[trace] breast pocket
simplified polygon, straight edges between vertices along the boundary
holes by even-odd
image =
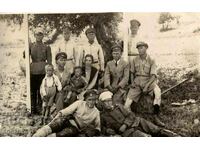
[[[140,73],[141,71],[140,70],[140,66],[141,65],[137,64],[135,66],[135,72]]]
[[[145,64],[144,67],[144,71],[147,75],[148,73],[149,75],[150,71],[151,66],[149,64]]]

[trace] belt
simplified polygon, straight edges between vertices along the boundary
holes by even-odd
[[[136,77],[149,77],[151,76],[143,75],[136,75]]]
[[[75,59],[72,58],[71,59],[67,59],[67,61],[71,61]]]
[[[93,64],[98,63],[98,61],[94,61]]]

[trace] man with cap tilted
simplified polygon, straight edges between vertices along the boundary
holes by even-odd
[[[113,99],[114,104],[115,104],[119,103],[124,104],[124,103],[123,99],[126,93],[126,91],[125,89],[127,86],[129,78],[129,67],[128,63],[121,58],[123,49],[120,45],[116,44],[115,44],[111,47],[112,51],[113,60],[112,60],[108,62],[105,70],[104,79],[104,87],[106,88],[114,94]]]
[[[108,136],[112,136],[116,134],[126,137],[129,136],[136,137],[140,136],[144,137],[149,136],[177,136],[177,134],[165,129],[163,129],[148,121],[142,118],[135,116],[136,115],[132,112],[128,112],[122,105],[113,105],[112,96],[114,95],[109,91],[105,91],[101,93],[99,97],[99,101],[102,102],[103,107],[103,111],[100,114],[101,119],[102,133]]]
[[[125,108],[130,111],[131,109],[131,105],[134,101],[136,104],[139,100],[142,94],[149,94],[155,97],[153,102],[154,108],[154,119],[156,124],[162,126],[164,126],[164,123],[161,122],[158,115],[159,115],[160,110],[161,98],[161,91],[157,84],[157,78],[156,67],[157,67],[154,59],[153,59],[147,54],[148,44],[144,42],[138,42],[136,46],[137,50],[138,48],[139,56],[135,57],[131,63],[131,69],[130,67],[131,77],[131,86],[129,90],[125,104]]]
[[[42,107],[42,103],[40,94],[40,87],[42,80],[45,76],[45,66],[46,64],[50,64],[52,63],[52,59],[51,48],[42,42],[44,36],[42,28],[39,27],[35,29],[34,35],[36,39],[36,42],[32,43],[30,46],[30,53],[31,59],[32,61],[30,65],[31,77],[31,113],[34,114],[39,113],[39,110],[37,110],[38,106],[40,108]]]
[[[85,33],[87,37],[88,41],[81,49],[82,49],[82,53],[80,55],[80,65],[81,67],[84,61],[84,59],[87,54],[91,54],[92,55],[94,59],[93,66],[101,72],[104,72],[104,56],[103,51],[101,47],[101,45],[99,45],[95,39],[96,33],[94,28],[88,28]]]
[[[64,39],[62,40],[58,46],[58,52],[57,50],[56,54],[59,52],[65,52],[67,54],[67,58],[65,68],[65,70],[67,70],[71,73],[73,73],[73,69],[74,67],[79,65],[77,49],[78,48],[74,46],[77,45],[70,39],[71,35],[71,31],[70,31],[69,27],[65,27],[63,30],[63,35]]]
[[[98,110],[95,106],[96,100],[98,99],[97,92],[94,90],[88,90],[84,95],[84,101],[80,100],[77,101],[72,104],[68,107],[58,112],[57,116],[47,125],[38,130],[33,136],[36,137],[44,137],[49,135],[52,133],[56,133],[56,136],[60,137],[67,136],[65,137],[72,136],[76,136],[81,133],[84,133],[86,137],[87,136],[97,136],[99,135],[101,130],[100,119],[100,115]]]

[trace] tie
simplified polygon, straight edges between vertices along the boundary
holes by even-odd
[[[117,68],[118,63],[117,65],[117,60],[115,63],[115,64]]]

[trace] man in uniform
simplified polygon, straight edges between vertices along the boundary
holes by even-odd
[[[30,65],[31,77],[31,113],[34,114],[40,113],[38,109],[37,111],[37,107],[39,110],[42,106],[42,103],[40,94],[40,86],[44,77],[45,77],[45,65],[47,64],[51,64],[52,62],[52,57],[51,48],[43,43],[42,41],[44,36],[43,33],[43,29],[39,27],[35,29],[34,35],[36,39],[36,42],[31,44],[30,47],[30,53],[31,59],[32,61]]]
[[[113,98],[113,102],[116,104],[119,103],[123,104],[124,103],[123,99],[126,93],[126,91],[125,89],[127,86],[129,78],[129,67],[128,63],[121,58],[122,54],[122,50],[123,51],[121,46],[117,44],[115,44],[111,47],[112,51],[113,60],[109,61],[107,64],[105,71],[104,78],[104,87],[106,88],[114,94]]]
[[[100,119],[100,115],[98,110],[95,106],[95,105],[97,98],[97,94],[95,90],[88,90],[84,95],[84,100],[79,100],[75,102],[66,108],[58,112],[57,116],[47,125],[38,130],[33,136],[36,137],[44,137],[49,135],[52,133],[56,133],[56,136],[61,137],[76,136],[80,134],[81,133],[86,135],[84,136],[97,136],[99,135],[101,130]]]
[[[84,59],[87,54],[91,54],[92,55],[94,59],[93,66],[101,72],[104,72],[104,56],[103,51],[101,47],[97,42],[95,39],[96,33],[94,28],[88,28],[85,33],[88,39],[88,42],[86,43],[85,44],[81,49],[82,49],[82,53],[79,55],[81,55],[80,58],[80,65],[81,67],[84,61]]]
[[[70,29],[66,27],[63,30],[63,34],[64,38],[62,42],[60,43],[58,47],[58,52],[57,50],[56,54],[60,52],[65,52],[67,55],[67,62],[66,60],[65,70],[66,70],[72,74],[73,72],[74,67],[79,65],[78,57],[77,57],[78,55],[77,51],[75,47],[75,43],[70,39],[71,33]]]
[[[162,136],[177,136],[177,134],[176,134],[171,131],[164,129],[163,129],[148,121],[142,118],[135,116],[136,115],[132,112],[128,112],[122,105],[113,105],[112,98],[113,94],[109,91],[104,91],[106,92],[101,93],[99,97],[100,104],[102,101],[102,107],[103,109],[100,116],[101,117],[102,133],[108,136],[112,136],[117,134],[125,137],[129,136],[135,137]]]
[[[130,21],[130,30],[131,32],[128,43],[128,47],[129,61],[130,63],[132,60],[132,59],[139,55],[138,52],[138,50],[136,48],[136,43],[140,41],[140,38],[138,34],[139,29],[141,25],[141,24],[138,20],[134,19]]]
[[[149,94],[155,97],[154,100],[153,104],[154,106],[154,116],[155,122],[157,125],[164,126],[164,123],[161,122],[158,116],[160,111],[161,97],[161,91],[157,84],[157,80],[156,65],[155,60],[153,59],[147,54],[148,44],[144,42],[138,42],[136,46],[137,50],[138,48],[139,56],[135,57],[131,63],[131,70],[130,68],[131,76],[131,82],[132,80],[131,86],[129,90],[125,104],[125,108],[130,111],[131,109],[130,107],[132,103],[133,102],[137,103],[140,98],[142,94]]]

